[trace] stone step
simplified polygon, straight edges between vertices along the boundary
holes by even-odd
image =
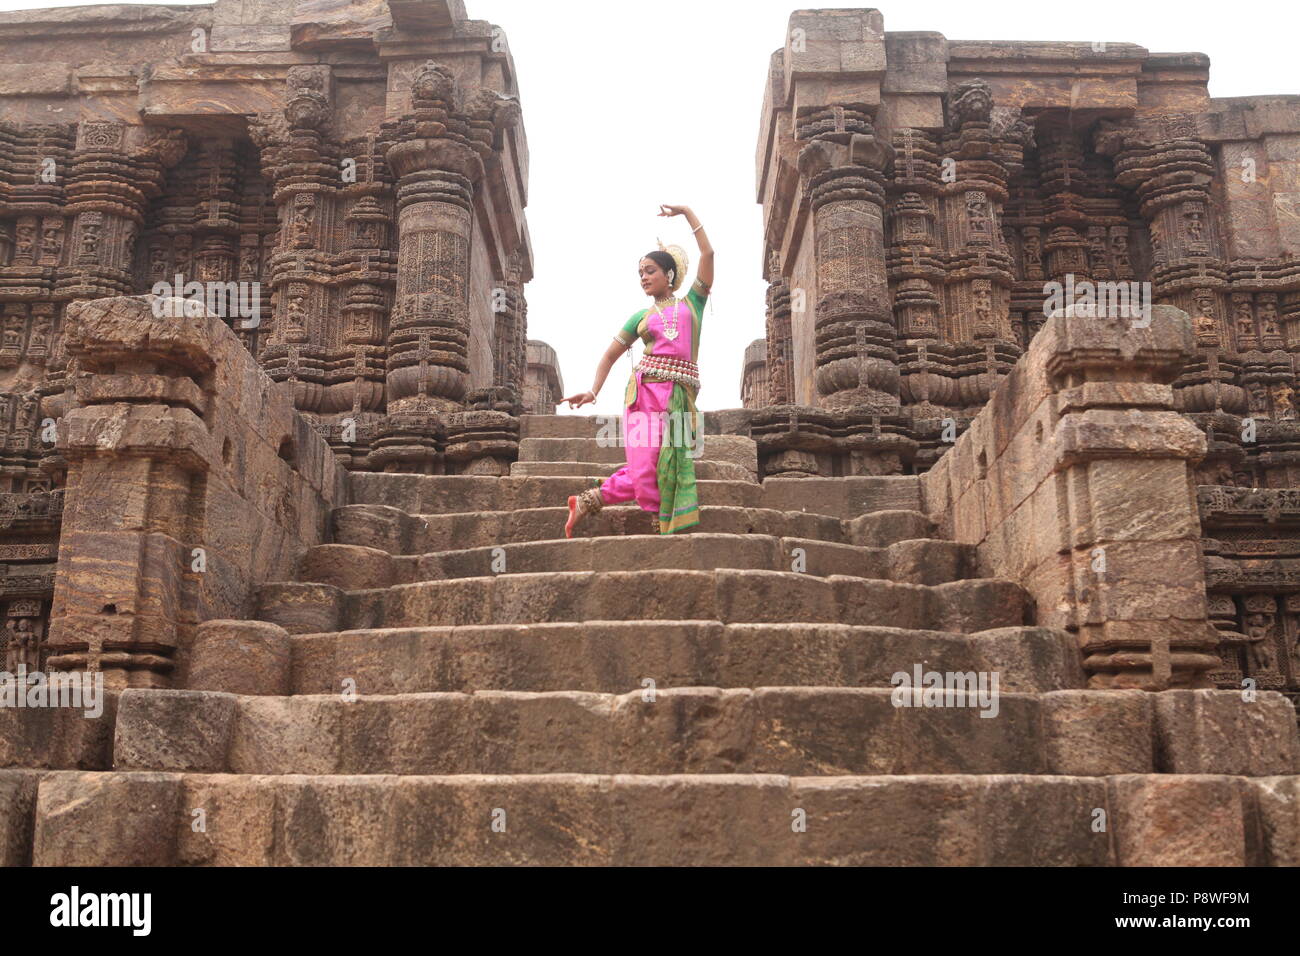
[[[622,460],[612,463],[565,461],[518,461],[511,464],[510,475],[514,477],[530,476],[606,478],[623,465]],[[755,475],[739,465],[728,462],[703,460],[695,462],[696,481],[756,482]]]
[[[347,477],[350,502],[354,505],[387,505],[412,514],[475,513],[564,506],[568,496],[578,494],[593,483],[584,477],[542,476],[514,476],[432,475],[397,473],[350,472]],[[919,476],[865,477],[831,478],[771,478],[759,483],[699,480],[698,489],[702,505],[757,507],[850,519],[881,510],[922,510]]]
[[[323,583],[271,583],[258,588],[257,619],[281,625],[291,634],[430,625],[534,624],[557,621],[658,620],[716,620],[725,623],[838,623],[966,633],[1027,624],[1031,598],[1018,584],[994,579],[970,579],[935,585],[919,585],[838,575],[817,577],[795,572],[720,569],[711,571],[665,570],[522,573],[416,583],[349,592]]]
[[[611,427],[603,438],[522,438],[519,444],[518,462],[594,462],[621,465],[627,462],[627,452],[623,442],[646,442],[649,436],[633,434],[624,437]],[[698,446],[697,461],[723,462],[740,466],[756,481],[758,472],[757,447],[752,438],[736,435],[707,435]]]
[[[349,505],[333,510],[333,543],[375,548],[396,555],[422,554],[450,550],[556,540],[562,535],[568,507],[533,508],[510,511],[414,515],[394,507],[378,505]],[[847,520],[824,515],[746,507],[703,505],[700,510],[700,524],[671,537],[707,534],[760,535],[811,539],[836,544],[851,544],[863,547],[887,547],[898,542],[932,537],[935,527],[931,520],[915,511],[881,511]],[[669,538],[658,534],[656,517],[635,506],[611,506],[584,520],[574,532],[577,539],[652,533],[660,542]]]
[[[300,560],[296,581],[329,584],[344,590],[372,589],[416,582],[506,574],[558,571],[635,570],[680,570],[745,569],[801,571],[818,577],[834,574],[883,579],[918,584],[939,584],[973,576],[976,565],[974,546],[930,539],[900,541],[887,548],[870,548],[803,538],[779,538],[767,535],[698,533],[679,536],[633,535],[511,543],[398,557],[377,548],[345,544],[328,544],[311,547]]]
[[[1004,691],[1029,692],[1081,688],[1085,682],[1075,637],[1063,631],[1034,627],[1005,628],[970,634],[837,624],[726,624],[708,621],[659,621],[650,628],[638,620],[577,623],[395,628],[292,636],[292,693],[337,694],[348,679],[360,694],[378,694],[494,690],[531,691],[570,690],[617,694],[640,687],[648,677],[659,687],[715,686],[725,688],[772,686],[889,686],[892,674],[911,671],[918,660],[943,671],[997,671]]]
[[[703,505],[700,509],[700,524],[671,536],[659,535],[657,517],[635,506],[609,507],[583,521],[575,531],[575,538],[597,539],[623,535],[650,535],[658,540],[688,537],[695,534],[764,535],[775,537],[796,537],[838,544],[852,543],[840,519],[822,515],[744,507]],[[417,525],[411,541],[424,553],[460,547],[503,545],[513,543],[553,540],[562,535],[568,514],[567,506],[465,516],[423,515],[423,525]]]
[[[1191,749],[1197,758],[1189,771],[1268,775],[1300,773],[1300,742],[1292,704],[1278,693],[1247,704],[1236,691],[1169,692],[1065,690],[1039,694],[1006,693],[988,682],[975,697],[976,674],[969,674],[971,695],[951,705],[923,706],[921,697],[885,688],[798,687],[641,689],[618,695],[574,691],[443,693],[394,695],[248,696],[202,691],[127,689],[119,697],[113,751],[114,769],[249,774],[542,774],[553,773],[865,775],[998,773],[1100,775],[1181,771],[1178,759]],[[1241,749],[1246,741],[1260,745],[1243,767]]]
[[[520,415],[520,439],[541,438],[574,438],[595,439],[602,428],[621,429],[622,415],[604,416],[559,414],[555,415]]]
[[[739,865],[1010,866],[1296,865],[1300,777],[979,775],[794,777],[762,774],[643,776],[639,775],[269,776],[150,772],[0,771],[0,787],[13,797],[0,805],[0,842],[18,862],[45,866],[199,865]],[[205,810],[205,827],[194,828],[192,808]],[[1105,831],[1093,828],[1099,808],[1106,812]]]
[[[475,514],[490,512],[565,507],[568,496],[578,494],[596,484],[589,476],[515,476],[505,477],[426,475],[395,473],[352,473],[348,475],[351,507],[383,505],[393,507],[410,514]],[[762,504],[763,486],[751,481],[699,481],[696,486],[702,502],[715,505],[758,507]]]

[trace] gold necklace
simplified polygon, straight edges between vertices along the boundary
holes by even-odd
[[[654,306],[659,315],[663,331],[664,337],[670,341],[675,340],[678,334],[676,308],[680,300],[675,297],[670,296],[672,303],[669,307],[671,314],[672,323],[670,328],[668,319],[664,314],[657,299]]]

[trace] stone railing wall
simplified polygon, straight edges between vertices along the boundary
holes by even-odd
[[[1155,306],[1147,328],[1129,319],[1076,317],[1068,312],[1053,315],[969,429],[922,479],[924,507],[952,539],[977,545],[981,574],[1016,580],[1035,597],[1037,623],[1077,632],[1091,687],[1211,687],[1206,674],[1218,665],[1217,636],[1208,620],[1195,485],[1191,466],[1205,454],[1205,437],[1175,410],[1171,383],[1194,352],[1193,328],[1185,312],[1170,306]]]
[[[67,347],[70,356],[68,410],[57,423],[57,450],[67,468],[65,505],[53,603],[49,668],[102,670],[107,686],[179,687],[187,651],[199,622],[253,616],[256,586],[267,581],[291,579],[302,551],[325,541],[332,508],[346,502],[346,472],[309,421],[294,409],[292,383],[274,384],[223,320],[211,315],[177,318],[154,315],[154,296],[101,298],[68,306]]]

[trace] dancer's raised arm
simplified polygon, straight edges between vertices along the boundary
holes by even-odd
[[[714,251],[696,214],[687,206],[661,204],[661,216],[684,215],[691,227],[700,251],[700,259],[697,271],[697,278],[708,290],[712,287],[714,268]]]
[[[614,339],[602,357],[598,365],[594,382],[591,391],[578,393],[560,401],[568,402],[571,408],[578,408],[585,404],[594,402],[607,377],[610,370],[618,359],[629,347],[618,340]]]

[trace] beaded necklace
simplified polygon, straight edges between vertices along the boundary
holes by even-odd
[[[656,300],[654,307],[661,320],[664,337],[670,341],[675,340],[679,332],[677,324],[678,320],[678,314],[677,307],[681,301],[675,297],[671,297],[673,302],[669,307],[671,319],[671,327],[667,318]]]

